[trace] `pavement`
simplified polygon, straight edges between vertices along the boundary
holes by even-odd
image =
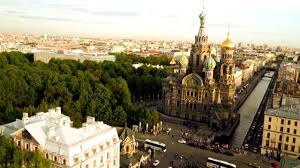
[[[136,133],[136,138],[139,140],[149,139],[160,142],[165,143],[167,147],[167,151],[165,153],[161,152],[156,152],[152,162],[155,160],[160,160],[160,164],[156,167],[161,168],[166,168],[172,165],[173,168],[178,167],[178,168],[187,167],[203,168],[206,167],[206,161],[208,157],[211,157],[217,159],[226,161],[230,163],[236,164],[240,168],[247,168],[249,163],[256,163],[262,168],[266,168],[271,167],[271,163],[264,159],[261,155],[252,153],[245,152],[242,154],[236,154],[233,156],[229,156],[224,154],[218,153],[212,152],[214,151],[205,150],[195,147],[189,146],[186,144],[182,144],[178,143],[178,140],[181,139],[182,135],[180,132],[185,132],[183,131],[190,129],[184,126],[168,123],[164,123],[168,128],[172,128],[171,132],[168,134],[164,132],[156,136],[148,134],[140,133]],[[151,162],[149,167],[153,167]]]

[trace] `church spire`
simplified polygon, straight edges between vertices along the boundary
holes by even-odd
[[[201,14],[199,15],[200,21],[200,27],[199,31],[198,36],[204,36],[205,34],[205,24],[206,16],[204,4],[204,0],[203,1],[203,8]]]

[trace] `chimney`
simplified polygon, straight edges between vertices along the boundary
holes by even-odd
[[[24,124],[28,123],[29,121],[28,113],[23,113],[23,115],[22,120]]]
[[[86,123],[89,124],[93,124],[95,121],[95,117],[87,116],[87,118]]]
[[[61,107],[57,107],[55,108],[56,114],[57,112],[60,116],[61,112]]]

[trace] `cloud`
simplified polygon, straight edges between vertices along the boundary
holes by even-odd
[[[140,14],[136,12],[131,12],[123,11],[125,12],[119,11],[94,11],[83,8],[71,8],[72,11],[79,12],[87,14],[97,15],[106,16],[119,17],[126,16],[124,17],[129,16],[140,16]]]

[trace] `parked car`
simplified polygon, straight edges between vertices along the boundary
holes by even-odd
[[[256,153],[258,152],[258,148],[256,147],[254,147],[253,152]]]
[[[160,163],[160,161],[159,160],[155,160],[153,163],[153,167],[154,165],[155,167],[159,165]]]
[[[246,150],[247,149],[249,148],[249,144],[245,144],[244,146]]]
[[[177,141],[179,142],[177,143],[186,144],[186,140],[182,139],[181,139]]]
[[[248,163],[248,166],[255,168],[260,168],[260,166],[256,163]]]

